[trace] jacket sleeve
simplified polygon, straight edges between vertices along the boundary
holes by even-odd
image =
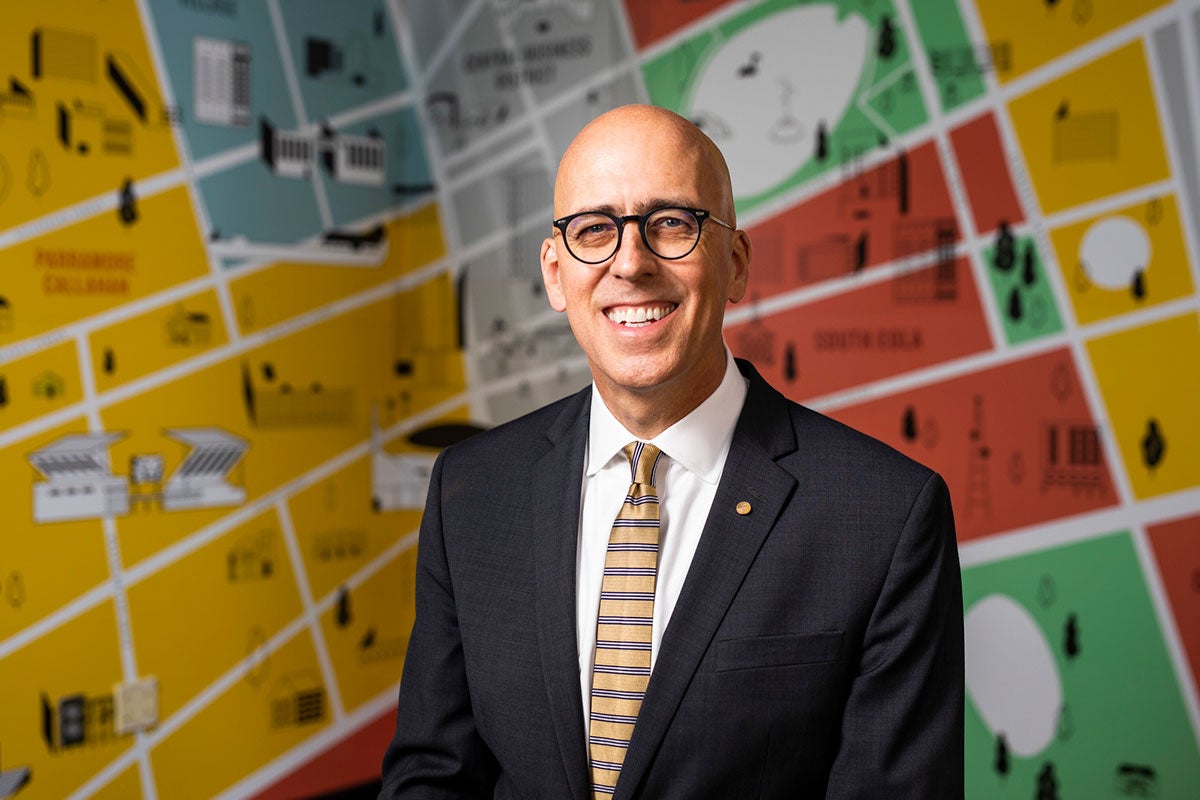
[[[840,747],[831,771],[827,794],[829,800],[878,798],[930,800],[964,797],[963,727],[964,707],[964,652],[961,579],[949,492],[941,477],[933,473],[918,493],[898,540],[889,571],[865,633],[859,671],[850,688],[842,726]]]
[[[440,798],[491,798],[498,768],[495,758],[479,735],[474,719],[459,629],[455,599],[445,545],[441,502],[445,452],[435,462],[419,535],[416,574],[415,618],[400,684],[396,731],[383,759],[381,798],[429,799]]]

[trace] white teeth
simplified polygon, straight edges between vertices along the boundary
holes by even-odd
[[[618,324],[631,325],[637,325],[660,320],[668,315],[676,308],[673,304],[663,306],[612,309],[607,313],[609,319]]]

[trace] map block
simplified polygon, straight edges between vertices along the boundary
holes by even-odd
[[[1009,103],[1011,115],[1043,212],[1054,212],[1167,178],[1170,174],[1153,88],[1149,77],[1145,50],[1140,41],[1134,41],[1035,89]]]
[[[1113,505],[1118,501],[1100,442],[1100,430],[1090,413],[1069,350],[1057,350],[834,411],[831,416],[886,442],[941,473],[949,485],[954,502],[957,533],[960,542]]]
[[[68,341],[0,365],[0,424],[5,428],[13,427],[45,414],[65,408],[82,400],[83,392],[79,366],[78,349],[74,342]]]
[[[734,353],[750,359],[770,383],[795,400],[809,399],[991,348],[991,342],[970,268],[964,260],[951,260],[771,315],[729,327],[725,335]]]
[[[1006,155],[998,131],[994,114],[989,112],[951,130],[950,139],[954,149],[959,171],[962,176],[976,230],[981,235],[991,232],[1004,222],[1015,226],[1023,221],[1024,215],[1014,187]]]
[[[27,793],[31,797],[65,797],[133,744],[133,736],[117,736],[112,725],[112,686],[122,679],[116,634],[116,610],[107,600],[0,660],[0,708],[0,738],[6,765],[27,765],[32,773]]]
[[[299,592],[276,514],[270,510],[226,532],[187,557],[128,587],[129,612],[139,669],[159,679],[161,718],[167,719],[204,688],[247,656],[247,642],[270,638],[303,612]],[[179,604],[175,599],[180,596],[194,597],[193,603]]]
[[[218,297],[214,291],[208,290],[98,330],[88,338],[97,390],[106,391],[174,364],[226,344],[228,338]]]
[[[1062,324],[1053,288],[1049,284],[1037,240],[1031,236],[1014,236],[1007,225],[1002,224],[996,233],[992,246],[984,248],[982,255],[988,273],[993,298],[1009,344],[1017,344],[1062,331]]]
[[[81,494],[88,489],[104,485],[104,465],[97,465],[95,472],[64,476],[68,479],[51,486],[51,476],[36,469],[30,462],[30,455],[61,438],[87,430],[86,421],[81,418],[0,450],[0,485],[4,485],[6,501],[0,508],[0,588],[3,600],[0,604],[0,643],[107,580],[109,576],[103,531],[99,519],[75,518],[40,526],[34,519],[34,497],[29,485],[36,481],[47,495],[55,488],[66,501],[68,492]]]
[[[336,604],[321,617],[321,627],[346,710],[352,711],[363,703],[392,688],[402,670],[414,616],[416,549],[415,545],[390,561],[356,588],[340,588]]]
[[[272,652],[260,646],[247,658],[245,670],[229,688],[149,752],[160,797],[201,798],[213,796],[331,724],[333,715],[326,686],[322,679],[311,634],[305,630]],[[206,753],[205,759],[197,759],[196,753]]]
[[[1175,628],[1182,643],[1190,669],[1190,675],[1194,688],[1200,692],[1200,516],[1192,516],[1148,526],[1147,533],[1166,595],[1169,602]]]
[[[968,568],[963,571],[967,664],[966,766],[969,797],[1020,798],[1078,795],[1088,797],[1185,797],[1200,781],[1200,757],[1128,533],[1117,534]]]
[[[120,210],[88,217],[43,236],[28,239],[5,250],[3,297],[8,308],[0,313],[0,345],[18,341],[77,321],[209,273],[187,188],[180,187],[136,201],[127,219],[120,216]]]
[[[1083,325],[1192,295],[1195,290],[1186,252],[1178,201],[1174,195],[1168,194],[1143,203],[1125,206],[1111,212],[1052,230],[1051,235],[1065,286],[1077,320]]]
[[[1087,348],[1133,491],[1140,499],[1200,485],[1200,450],[1193,444],[1200,441],[1200,420],[1196,413],[1196,398],[1200,396],[1200,372],[1190,367],[1200,363],[1200,320],[1193,312],[1088,341]]]

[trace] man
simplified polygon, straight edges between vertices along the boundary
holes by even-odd
[[[434,470],[418,548],[416,618],[400,688],[397,731],[385,757],[383,798],[921,798],[962,797],[963,651],[960,582],[949,495],[940,477],[877,442],[786,400],[728,352],[721,337],[724,308],[745,294],[751,251],[748,235],[736,229],[729,173],[717,147],[690,122],[660,108],[627,105],[586,125],[564,155],[556,181],[554,233],[542,244],[541,265],[550,304],[566,314],[595,379],[589,389],[444,451]]]

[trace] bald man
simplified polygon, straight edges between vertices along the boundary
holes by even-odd
[[[555,186],[553,229],[541,248],[542,275],[551,307],[564,313],[588,361],[594,383],[579,393],[443,451],[433,473],[418,545],[416,617],[400,687],[396,733],[384,759],[383,798],[573,798],[577,800],[696,798],[962,798],[963,648],[961,589],[950,500],[942,478],[882,444],[785,399],[724,345],[723,310],[746,293],[751,255],[750,237],[737,228],[728,169],[717,147],[688,120],[653,106],[625,106],[602,115],[582,130],[562,158]]]

